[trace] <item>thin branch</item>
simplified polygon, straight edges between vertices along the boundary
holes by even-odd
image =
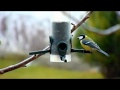
[[[120,24],[115,25],[107,29],[103,30],[93,27],[89,26],[85,24],[83,24],[82,27],[88,31],[101,35],[109,35],[119,30],[120,30]],[[79,22],[79,20],[69,14],[65,12],[62,12],[62,13],[73,20],[77,23]],[[72,24],[75,29],[75,26],[72,22]]]
[[[5,68],[1,69],[0,70],[0,74],[3,74],[10,71],[17,69],[21,67],[25,67],[27,63],[28,63],[36,59],[42,55],[44,54],[40,54],[38,55],[33,55],[30,57],[26,59],[21,62],[18,63],[14,65],[11,65]],[[49,46],[44,49],[42,50],[46,50],[49,49]]]
[[[30,57],[24,60],[23,61],[13,65],[11,65],[7,67],[0,69],[0,74],[3,74],[10,71],[17,69],[21,67],[26,67],[26,63],[27,64],[32,61],[43,55],[44,54],[40,54],[36,55],[33,55]],[[85,22],[85,19],[86,21],[89,17],[89,15],[93,12],[92,11],[88,12],[85,16],[86,17],[83,17],[79,23],[75,26],[74,24],[74,26],[71,30],[71,33],[73,33],[81,24]],[[48,46],[44,49],[42,50],[47,50],[51,47]]]
[[[103,30],[92,27],[84,24],[83,27],[84,28],[87,30],[100,35],[109,35],[119,30],[120,30],[120,24],[115,25],[107,29]]]
[[[79,24],[75,25],[74,26],[71,30],[71,34],[73,32],[82,24],[89,18],[93,11],[89,11],[79,22],[78,20],[74,18],[74,20],[78,21],[78,23]],[[72,17],[70,15],[64,12],[61,12],[64,14],[68,16],[68,17]]]
[[[72,28],[71,32],[75,31],[78,27],[86,21],[90,16],[90,13],[91,15],[93,11],[89,11],[81,20],[82,21],[78,22],[78,24],[74,27]]]

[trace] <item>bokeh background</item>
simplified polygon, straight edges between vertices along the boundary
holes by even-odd
[[[38,79],[45,78],[50,78],[54,79],[58,78],[75,79],[73,78],[84,79],[93,79],[98,78],[96,79],[113,78],[119,78],[120,76],[120,52],[119,54],[120,48],[120,40],[119,42],[120,36],[120,24],[119,26],[120,15],[119,11],[95,11],[89,16],[91,17],[82,24],[73,34],[72,32],[73,37],[72,40],[73,48],[81,49],[82,48],[80,44],[78,39],[76,37],[80,34],[86,34],[90,37],[105,51],[110,54],[109,58],[97,52],[93,52],[92,54],[74,53],[71,54],[72,58],[71,62],[67,63],[54,63],[49,61],[50,54],[46,54],[33,61],[32,62],[27,64],[27,67],[23,67],[6,73],[2,75],[0,75],[0,78],[9,79],[7,78],[32,79],[36,78]],[[50,29],[51,20],[56,17],[60,19],[61,18],[69,19],[70,22],[76,24],[86,15],[87,11],[33,11],[1,11],[0,14],[0,39],[1,43],[0,48],[0,68],[3,68],[13,64],[15,64],[29,57],[29,52],[32,51],[41,50],[45,48],[45,47],[49,45],[49,41]],[[71,27],[72,29],[72,24]]]

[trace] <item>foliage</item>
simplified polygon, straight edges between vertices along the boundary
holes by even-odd
[[[92,32],[90,32],[86,30],[85,30],[80,27],[79,30],[77,30],[73,39],[73,43],[74,47],[79,48],[83,48],[80,45],[79,41],[76,37],[80,34],[85,34],[92,38],[101,48],[102,49],[111,55],[110,56],[109,58],[98,52],[94,52],[91,54],[78,54],[78,56],[83,58],[84,60],[85,61],[93,65],[100,65],[103,75],[107,78],[109,78],[120,77],[120,62],[119,57],[120,59],[120,52],[119,54],[120,48],[120,44],[119,40],[120,36],[120,31],[118,31],[109,35],[99,35]],[[116,13],[117,12],[111,11],[95,11],[90,17],[86,23],[91,26],[99,29],[103,29],[103,30],[111,27],[112,26],[113,26],[119,23],[118,17]]]

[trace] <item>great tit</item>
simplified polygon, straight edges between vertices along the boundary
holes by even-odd
[[[78,36],[80,37],[77,37],[80,41],[81,44],[84,49],[92,52],[94,50],[96,50],[109,57],[110,55],[101,49],[93,40],[86,35],[82,34],[80,35]]]

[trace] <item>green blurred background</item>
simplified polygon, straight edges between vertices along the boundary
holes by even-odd
[[[70,67],[70,63],[69,64],[68,62],[66,67],[65,65],[66,63],[64,63],[61,67],[61,64],[51,63],[50,64],[46,64],[44,60],[46,60],[48,63],[50,62],[49,59],[43,58],[45,57],[40,57],[40,58],[36,60],[37,64],[37,65],[33,63],[31,64],[33,65],[27,65],[27,67],[23,67],[6,73],[5,74],[1,74],[0,77],[2,79],[6,79],[10,78],[15,79],[35,79],[33,78],[38,79],[62,79],[60,78],[67,79],[83,79],[81,78],[85,79],[98,78],[103,78],[103,77],[97,70],[97,72],[91,69],[89,70],[85,70],[81,68],[79,69],[74,68],[76,69],[72,69],[77,66]],[[3,58],[4,57],[0,57],[1,62],[0,60],[1,65],[0,63],[0,68],[2,68],[19,62],[25,59],[26,58],[28,57],[24,55],[14,54],[9,54],[11,55],[7,55]],[[42,62],[39,61],[43,60]],[[73,63],[71,63],[71,64],[75,64]],[[83,67],[86,68],[88,67]]]
[[[108,30],[108,28],[110,33],[111,31],[113,33],[104,34],[106,33],[100,34],[99,32],[101,31],[98,31],[98,33],[92,32],[90,30],[86,30],[82,28],[79,28],[79,29],[75,35],[75,37],[76,37],[80,34],[83,33],[81,34],[86,34],[90,37],[105,51],[110,54],[110,57],[109,58],[97,52],[94,52],[94,54],[82,55],[77,54],[80,58],[81,56],[85,59],[83,60],[94,66],[95,65],[96,67],[96,65],[100,67],[100,71],[104,77],[105,78],[119,78],[120,76],[120,52],[119,54],[120,46],[120,40],[119,42],[120,36],[120,28],[114,27],[114,28],[110,28],[118,24],[119,27],[119,13],[114,11],[94,11],[86,23],[87,25],[97,28],[96,32],[98,30]],[[76,40],[75,40],[76,38],[74,38],[74,46],[78,48],[81,48],[78,41]],[[112,31],[115,29],[116,29],[116,32],[113,32]]]
[[[94,11],[90,16],[90,18],[85,22],[86,26],[91,27],[98,29],[98,33],[96,33],[90,30],[92,28],[87,28],[83,25],[76,30],[73,35],[72,44],[73,44],[73,48],[81,49],[82,48],[80,44],[78,39],[76,37],[80,34],[86,34],[90,37],[105,51],[110,54],[109,58],[105,56],[98,52],[94,52],[91,54],[76,53],[72,53],[72,61],[69,63],[54,63],[50,62],[49,58],[49,54],[46,54],[40,57],[34,61],[28,64],[27,63],[27,67],[23,67],[6,73],[0,76],[1,80],[3,78],[7,79],[8,78],[17,78],[21,79],[26,78],[32,79],[37,78],[39,79],[44,78],[54,78],[52,79],[61,78],[65,78],[70,79],[68,78],[75,79],[73,78],[84,79],[92,79],[115,78],[119,78],[120,76],[120,66],[119,55],[120,57],[119,51],[120,47],[119,43],[120,33],[119,28],[117,31],[113,32],[110,34],[99,34],[99,31],[108,29],[115,25],[119,24],[119,20],[120,14],[119,16],[119,11]],[[0,15],[1,19],[0,24],[0,38],[1,42],[0,51],[0,68],[3,68],[13,64],[15,64],[29,57],[28,53],[33,50],[40,50],[46,47],[49,43],[48,39],[49,35],[45,33],[49,33],[48,29],[44,28],[45,27],[42,20],[38,22],[33,22],[30,24],[26,24],[26,22],[31,22],[26,20],[26,17],[22,16],[20,14],[19,19],[18,19],[11,21],[10,14],[6,15],[2,14],[5,12],[1,12]],[[68,18],[74,21],[71,21],[76,24],[78,23],[72,19],[77,17],[74,14],[70,14],[73,12],[66,12],[69,14],[73,16],[73,18]],[[78,21],[87,13],[84,10],[84,14],[79,16]],[[11,48],[13,48],[15,44],[16,47],[17,45],[17,49],[16,50],[15,48],[13,52],[11,52]],[[13,25],[12,25],[7,25],[13,21]],[[20,25],[15,23],[21,22]],[[27,17],[29,19],[32,17],[28,16]],[[10,27],[10,26],[14,29],[9,29]],[[33,17],[32,20],[36,21]],[[13,15],[14,18],[14,12],[12,15]],[[49,20],[46,21],[49,22]]]

